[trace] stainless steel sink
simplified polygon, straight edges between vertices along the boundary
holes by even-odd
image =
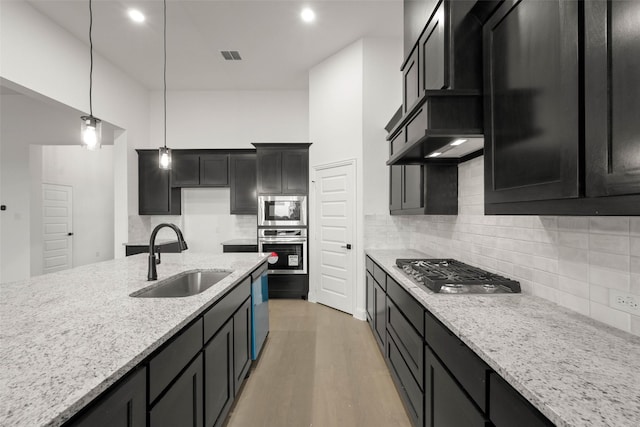
[[[129,295],[133,297],[150,298],[185,297],[198,294],[203,292],[233,272],[230,270],[207,270],[203,271],[195,271],[181,274],[169,278],[151,286],[135,292]]]

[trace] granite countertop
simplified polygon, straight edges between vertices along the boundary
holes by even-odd
[[[640,426],[640,338],[616,329],[543,299],[525,294],[480,295],[451,295],[437,294],[417,285],[395,266],[395,258],[429,258],[423,253],[410,250],[366,250],[370,257],[497,372],[555,424],[559,426]]]
[[[120,378],[207,308],[267,258],[260,253],[203,254],[184,252],[162,255],[162,263],[157,266],[159,281],[182,272],[201,269],[229,269],[235,271],[201,294],[183,298],[133,298],[128,295],[151,284],[147,280],[147,255],[143,254],[89,265],[32,278],[24,281],[0,284],[0,392],[0,426],[55,426],[60,425]]]
[[[256,246],[258,245],[257,240],[257,238],[243,238],[241,239],[233,239],[225,241],[222,242],[221,245],[229,245],[248,246]]]

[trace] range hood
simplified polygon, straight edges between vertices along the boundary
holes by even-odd
[[[387,127],[390,132],[387,139],[390,143],[390,155],[387,165],[438,163],[445,161],[463,161],[481,154],[484,145],[483,126],[483,101],[480,91],[442,90],[427,90],[421,98],[405,117],[400,117],[397,113]]]

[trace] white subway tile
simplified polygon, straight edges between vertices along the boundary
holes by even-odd
[[[574,248],[587,249],[589,248],[589,234],[585,233],[574,232],[564,231],[559,231],[559,238],[558,242],[560,246],[565,246]]]
[[[558,249],[559,255],[558,257],[560,261],[567,261],[587,264],[589,261],[589,251],[585,249],[581,249],[573,247],[568,247],[560,246]]]
[[[629,217],[591,217],[589,223],[589,229],[591,233],[619,234],[628,235],[630,231],[630,221]]]
[[[630,281],[630,292],[632,293],[640,296],[640,274],[631,274]]]
[[[584,298],[560,291],[557,291],[556,296],[556,302],[560,305],[584,315],[588,316],[590,312],[590,301],[586,298]]]
[[[630,238],[630,253],[633,257],[634,256],[640,257],[640,236],[636,237],[637,236],[633,236],[631,237]]]
[[[598,234],[591,233],[589,236],[589,246],[590,250],[596,250],[594,251],[626,255],[630,255],[630,241],[628,235]]]
[[[585,282],[588,282],[588,275],[589,271],[588,264],[584,263],[567,261],[562,261],[562,259],[559,263],[559,275],[562,277],[566,277]]]
[[[590,304],[590,313],[593,318],[607,324],[625,331],[629,332],[630,330],[631,315],[629,314],[592,301]]]
[[[631,318],[631,328],[630,332],[635,335],[640,336],[640,317],[632,315]]]
[[[601,286],[612,289],[618,289],[624,291],[629,291],[630,287],[630,276],[628,273],[624,273],[614,270],[593,266],[589,266],[589,283],[595,285]]]
[[[589,287],[590,297],[589,295],[590,300],[604,305],[609,305],[609,289],[599,286],[594,285],[590,285]]]
[[[589,232],[589,218],[585,217],[571,217],[563,216],[558,218],[558,228],[561,230],[576,232]]]
[[[640,217],[631,217],[630,220],[630,229],[631,235],[638,236],[640,236]]]
[[[551,287],[557,289],[558,287],[559,277],[557,274],[549,273],[539,270],[533,269],[533,281],[540,284],[544,286]]]
[[[583,281],[571,279],[566,277],[559,277],[559,284],[558,288],[559,290],[578,297],[583,298],[588,300],[590,293],[590,288],[589,284]]]
[[[631,273],[635,273],[640,274],[640,257],[632,256],[630,258],[630,269]]]
[[[603,267],[608,269],[615,270],[628,274],[630,270],[630,256],[626,255],[613,254],[601,252],[591,251],[589,253],[589,265],[594,266]]]

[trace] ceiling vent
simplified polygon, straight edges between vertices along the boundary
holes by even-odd
[[[221,53],[225,60],[242,60],[242,59],[238,51],[221,51]]]

